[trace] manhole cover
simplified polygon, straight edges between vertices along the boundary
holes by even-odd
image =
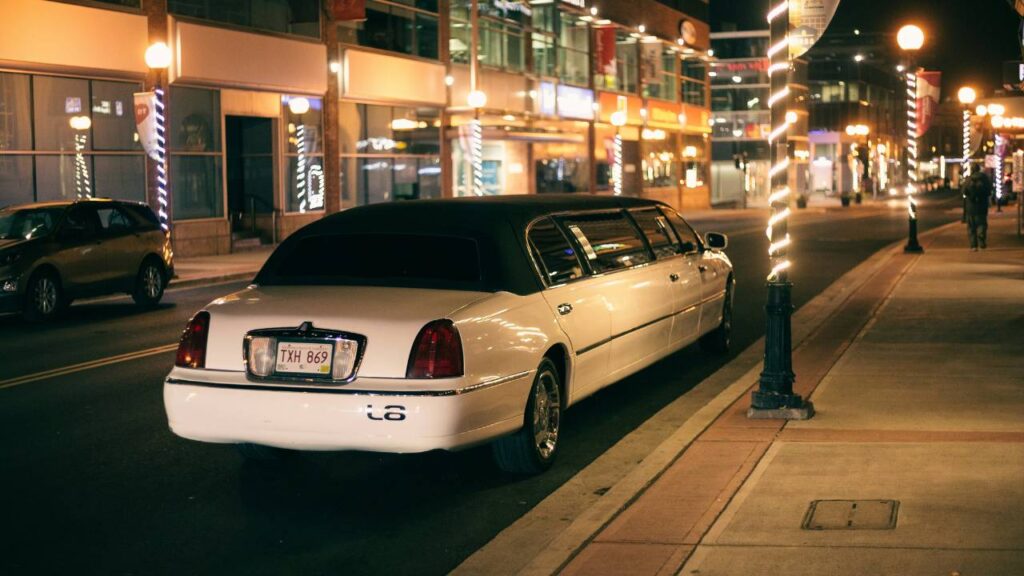
[[[802,528],[809,530],[878,530],[895,529],[899,502],[894,500],[817,500],[811,502],[803,522]]]

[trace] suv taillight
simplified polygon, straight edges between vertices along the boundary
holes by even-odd
[[[181,337],[176,357],[175,365],[179,367],[194,368],[204,368],[209,328],[210,316],[208,312],[200,311],[188,323]]]
[[[461,340],[458,331],[452,322],[448,320],[437,320],[429,323],[421,329],[414,343],[409,359],[407,369],[407,378],[417,379],[432,378],[444,378],[462,376],[464,367]]]

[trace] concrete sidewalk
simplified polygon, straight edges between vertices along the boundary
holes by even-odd
[[[229,281],[252,279],[263,265],[274,247],[266,247],[261,249],[221,255],[185,258],[175,258],[175,276],[168,286],[174,288]]]
[[[923,240],[927,252],[919,256],[895,252],[793,353],[798,391],[813,400],[818,414],[807,422],[752,421],[744,417],[750,394],[746,391],[695,437],[671,464],[564,561],[545,570],[535,561],[525,573],[661,575],[862,574],[1024,574],[1024,241],[1017,237],[1014,213],[990,214],[989,249],[970,253],[964,227],[957,224]],[[757,384],[746,374],[743,389]]]

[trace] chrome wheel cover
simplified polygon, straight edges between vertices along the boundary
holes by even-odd
[[[544,371],[539,376],[534,388],[533,409],[532,419],[534,444],[538,454],[542,459],[547,460],[554,454],[557,444],[560,420],[560,392],[555,376],[549,371]]]
[[[161,275],[156,266],[149,265],[144,268],[142,278],[144,294],[149,298],[154,299],[160,295],[161,285]]]
[[[49,277],[44,276],[35,283],[33,294],[33,298],[36,310],[43,315],[47,315],[51,314],[56,310],[58,298],[58,293],[56,285]]]

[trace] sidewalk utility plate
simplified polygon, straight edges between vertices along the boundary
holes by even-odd
[[[899,502],[894,500],[817,500],[811,502],[803,522],[802,528],[808,530],[880,530],[895,529]]]

